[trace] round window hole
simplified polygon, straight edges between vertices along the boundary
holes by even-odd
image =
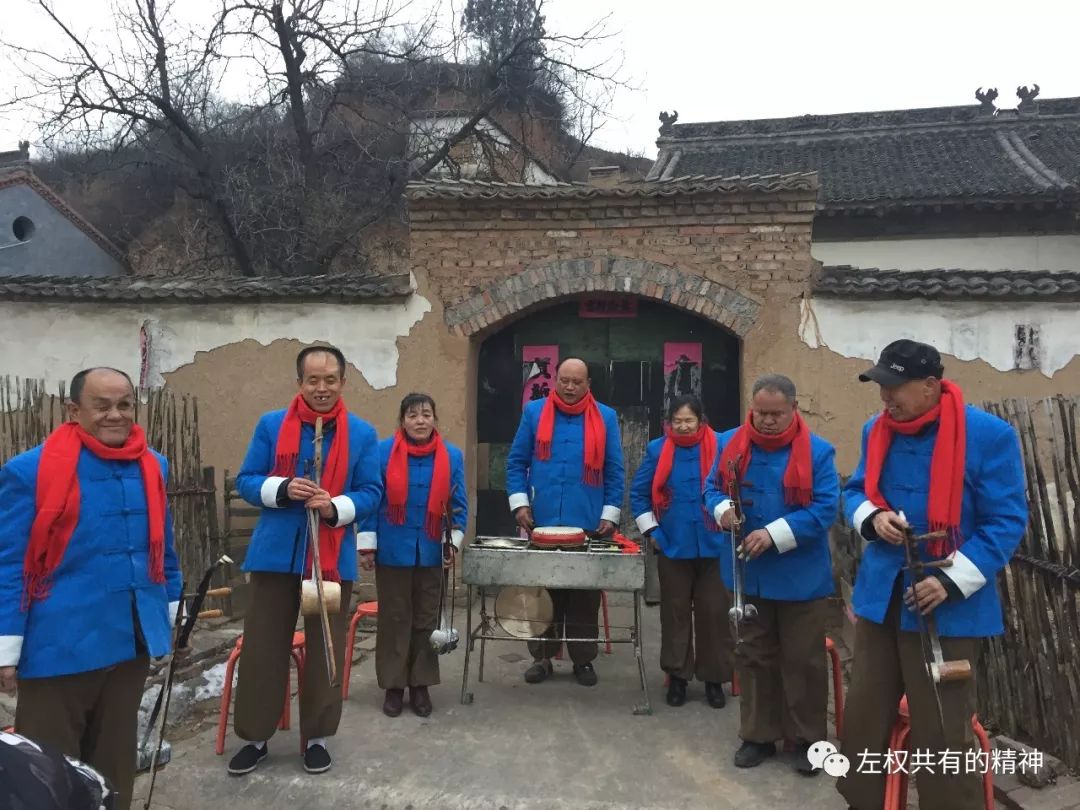
[[[19,216],[14,221],[12,225],[12,230],[16,239],[22,242],[28,241],[33,235],[35,231],[35,226],[32,220],[24,216]]]

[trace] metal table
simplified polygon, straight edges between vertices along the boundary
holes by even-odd
[[[507,586],[539,587],[562,589],[594,589],[612,592],[630,592],[633,596],[633,627],[611,626],[612,630],[629,630],[626,638],[612,637],[611,643],[632,643],[637,663],[644,703],[634,706],[633,714],[651,714],[645,666],[642,653],[641,628],[645,582],[645,559],[643,553],[630,554],[598,549],[606,547],[591,541],[582,549],[566,550],[540,549],[513,538],[519,545],[513,548],[485,546],[485,540],[497,539],[478,537],[462,552],[462,581],[467,587],[467,636],[461,696],[462,704],[473,703],[473,694],[468,688],[472,652],[476,641],[480,642],[478,682],[483,682],[486,641],[594,641],[599,644],[605,642],[604,638],[567,638],[565,632],[554,638],[513,636],[500,631],[494,616],[488,613],[486,589]],[[479,590],[479,625],[473,628],[473,606],[475,590]]]

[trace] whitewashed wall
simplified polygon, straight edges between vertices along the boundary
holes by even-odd
[[[1038,325],[1040,335],[1039,368],[1048,378],[1069,363],[1080,351],[1080,306],[1075,303],[995,303],[983,302],[949,303],[923,301],[874,301],[816,298],[804,300],[799,333],[803,342],[811,348],[826,347],[846,357],[876,361],[882,348],[895,339],[908,338],[930,343],[942,352],[962,360],[982,359],[998,370],[1009,371],[1015,368],[1016,325]]]
[[[812,256],[825,265],[846,265],[887,270],[913,270],[947,268],[986,270],[1080,270],[1080,235],[1048,235],[1044,236],[997,236],[962,238],[869,239],[865,240],[828,242],[815,241],[812,246]]]
[[[401,303],[339,305],[307,303],[181,305],[20,302],[0,301],[0,374],[47,379],[50,384],[69,379],[76,371],[95,364],[117,367],[137,377],[141,361],[140,334],[144,323],[150,340],[148,386],[162,385],[164,375],[194,361],[196,354],[250,339],[265,345],[279,339],[294,339],[304,343],[323,341],[337,345],[375,390],[395,386],[398,366],[397,339],[406,336],[431,308],[429,300],[415,293]]]

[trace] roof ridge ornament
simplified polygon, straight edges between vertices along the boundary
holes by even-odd
[[[1020,101],[1017,110],[1021,112],[1034,112],[1038,110],[1034,100],[1039,94],[1040,88],[1038,84],[1034,84],[1030,90],[1026,85],[1017,87],[1016,94]]]
[[[994,102],[999,94],[997,88],[988,88],[984,93],[981,86],[975,91],[975,97],[980,103],[979,112],[986,113],[993,115],[997,112]]]
[[[667,111],[661,111],[659,115],[659,120],[663,123],[659,130],[660,135],[668,135],[672,132],[674,124],[677,122],[679,115],[677,109],[671,114],[667,113]]]

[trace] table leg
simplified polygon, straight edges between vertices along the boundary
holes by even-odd
[[[471,585],[467,587],[467,642],[465,646],[465,656],[460,700],[462,704],[471,704],[473,700],[473,695],[468,689],[469,672],[470,662],[470,654],[473,647],[472,615],[473,605],[473,588]]]
[[[642,603],[643,595],[641,591],[635,591],[633,596],[634,606],[634,619],[633,642],[635,656],[638,664],[641,687],[645,703],[634,707],[633,714],[638,715],[652,715],[652,710],[648,691],[647,678],[642,647]]]
[[[486,630],[488,623],[486,611],[486,590],[481,586],[481,625],[480,648],[480,653],[478,675],[478,682],[483,682],[484,678],[484,669],[487,634]]]

